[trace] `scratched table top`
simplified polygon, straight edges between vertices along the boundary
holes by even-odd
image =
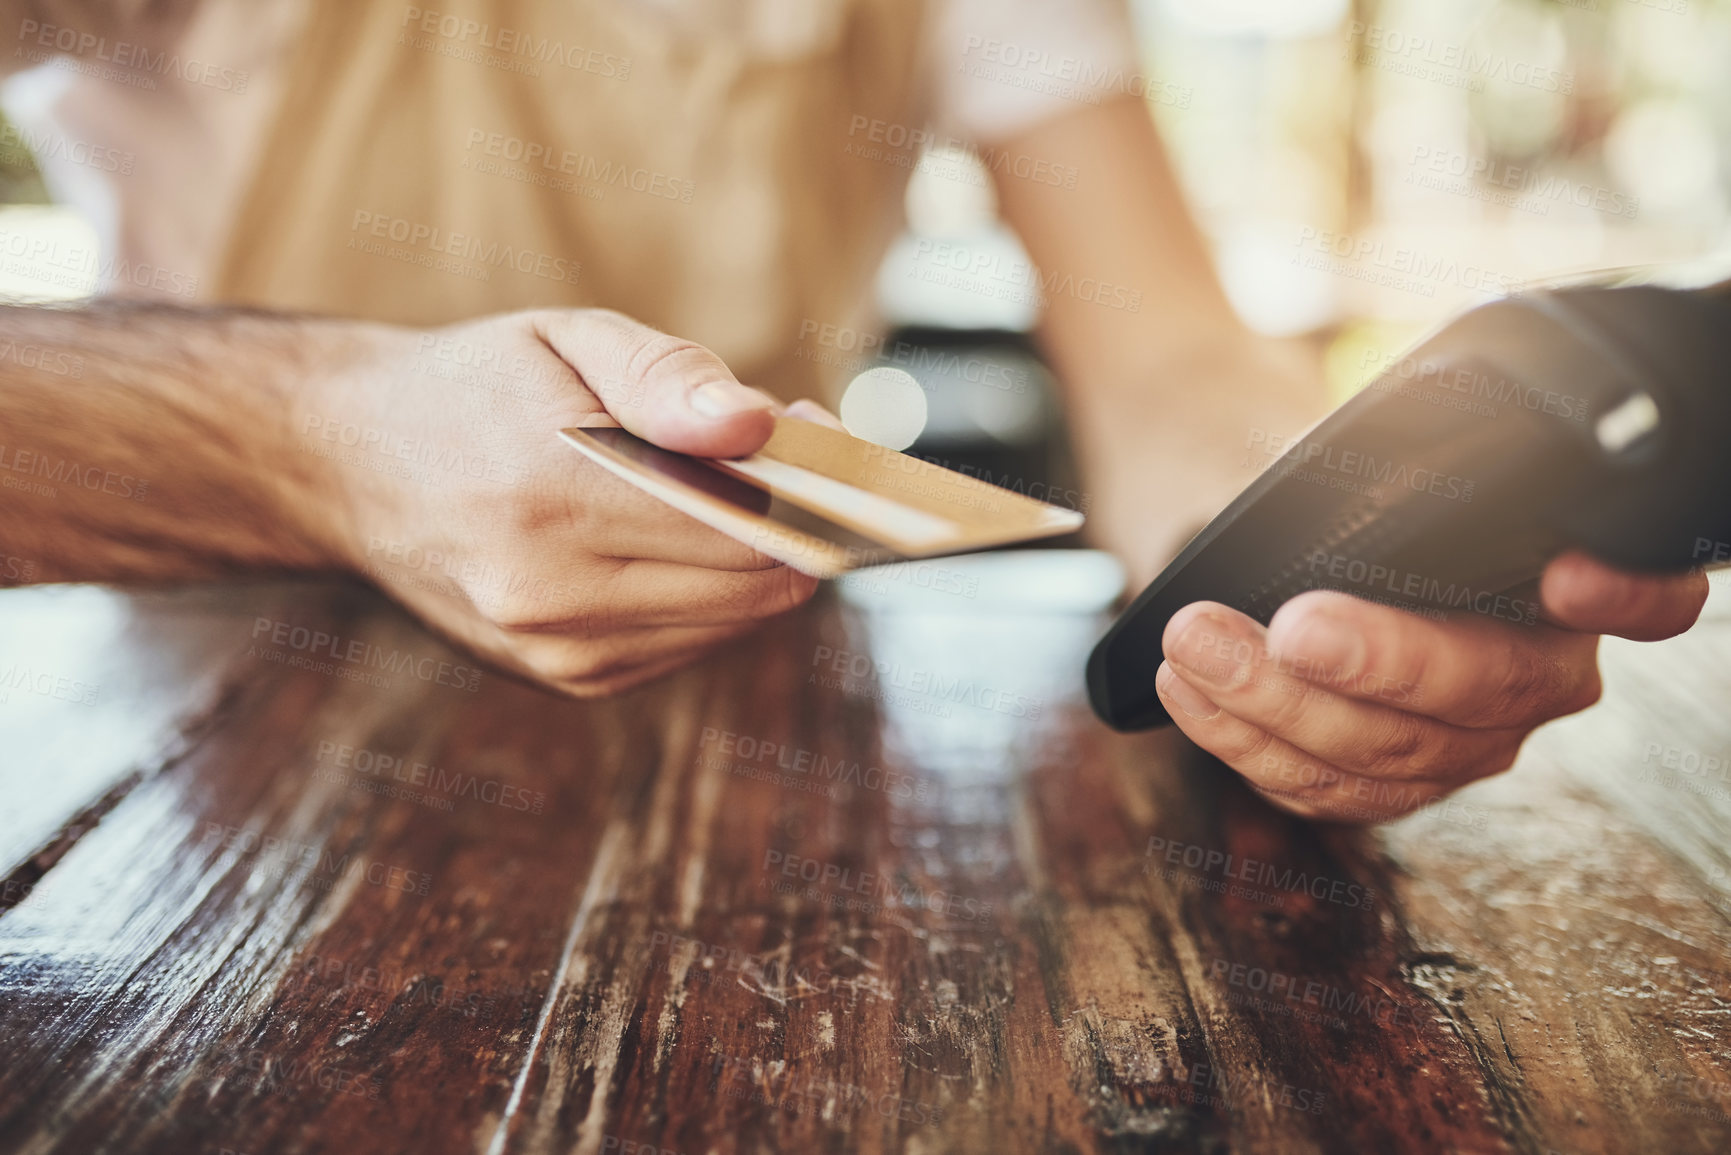
[[[1731,1127],[1731,590],[1721,586],[1694,632],[1659,646],[1606,642],[1604,702],[1534,736],[1515,771],[1380,831],[1313,825],[1279,814],[1173,734],[1112,735],[1090,718],[1076,683],[1100,618],[1082,605],[1003,606],[963,584],[902,603],[894,590],[833,594],[674,677],[618,700],[571,702],[480,667],[359,586],[293,582],[136,593],[62,587],[0,593],[0,1151],[76,1153],[970,1151],[1727,1151]]]

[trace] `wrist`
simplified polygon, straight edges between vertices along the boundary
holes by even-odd
[[[358,571],[363,567],[366,525],[389,494],[383,474],[368,466],[369,447],[382,437],[381,386],[395,364],[414,355],[411,331],[380,324],[321,319],[294,321],[299,356],[274,384],[275,483],[272,503],[287,533],[308,558],[308,568]]]

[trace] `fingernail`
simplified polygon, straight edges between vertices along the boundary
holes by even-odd
[[[1170,667],[1169,663],[1162,662],[1156,676],[1156,689],[1161,699],[1191,718],[1204,721],[1212,719],[1221,712],[1221,708],[1188,683]]]
[[[766,395],[735,381],[713,381],[698,387],[690,396],[690,407],[702,416],[719,419],[750,411],[771,408],[775,402]]]
[[[1261,652],[1260,640],[1248,636],[1233,623],[1212,614],[1202,614],[1191,621],[1177,639],[1177,644],[1167,657],[1202,681],[1223,687],[1238,685],[1246,681]]]

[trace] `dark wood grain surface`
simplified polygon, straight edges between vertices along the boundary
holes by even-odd
[[[480,668],[360,588],[296,583],[129,594],[87,588],[0,594],[0,1151],[208,1152],[1307,1151],[1720,1152],[1731,1148],[1731,1062],[1722,1038],[1731,1006],[1731,603],[1723,586],[1693,633],[1657,646],[1606,643],[1606,701],[1535,736],[1515,771],[1382,831],[1312,825],[1274,812],[1174,735],[1113,736],[1089,717],[1074,679],[1099,622],[1086,613],[1001,611],[962,600],[939,612],[863,613],[832,596],[674,678],[613,702],[570,702]]]

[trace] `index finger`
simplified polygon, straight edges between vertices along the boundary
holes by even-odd
[[[1553,559],[1542,575],[1540,589],[1545,610],[1559,623],[1576,630],[1614,635],[1639,641],[1656,641],[1684,632],[1694,624],[1704,606],[1709,588],[1705,573],[1697,569],[1681,574],[1636,574],[1614,569],[1584,553],[1570,552]]]

